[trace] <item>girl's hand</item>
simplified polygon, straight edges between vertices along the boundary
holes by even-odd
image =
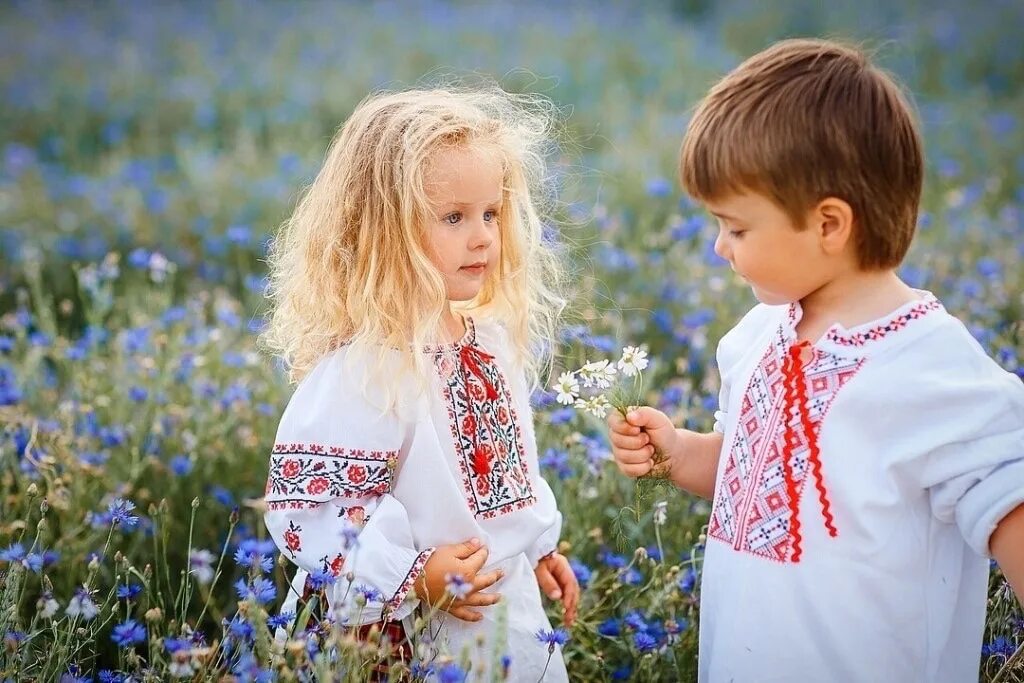
[[[615,461],[621,472],[627,476],[637,478],[648,474],[657,463],[654,457],[656,452],[661,454],[666,459],[670,460],[678,445],[679,435],[668,416],[662,412],[650,407],[641,407],[630,410],[625,419],[616,411],[610,412],[607,421],[609,426],[612,451]]]
[[[416,595],[426,603],[445,611],[462,620],[473,622],[479,621],[484,617],[479,611],[471,608],[490,606],[500,601],[500,594],[489,594],[480,592],[497,582],[503,575],[503,571],[498,569],[486,574],[479,574],[488,557],[488,550],[475,538],[462,543],[438,547],[428,560],[415,586]],[[469,586],[468,592],[463,597],[454,597],[446,589],[450,576],[460,575]]]
[[[555,551],[541,559],[534,571],[540,588],[552,600],[561,600],[563,604],[563,618],[566,628],[571,627],[576,618],[580,589],[575,575],[566,557]]]

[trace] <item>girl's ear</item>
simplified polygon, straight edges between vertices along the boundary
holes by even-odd
[[[813,228],[817,231],[822,249],[827,255],[837,255],[846,249],[848,245],[852,243],[854,224],[854,214],[851,206],[845,200],[834,197],[827,197],[819,202],[811,211],[811,221]]]

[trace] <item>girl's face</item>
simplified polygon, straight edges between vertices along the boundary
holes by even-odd
[[[426,232],[430,259],[443,276],[449,301],[467,301],[477,296],[492,271],[498,267],[500,256],[500,239],[498,219],[501,212],[503,196],[503,168],[493,155],[460,147],[441,151],[434,155],[424,177],[425,189],[431,212],[427,220]]]

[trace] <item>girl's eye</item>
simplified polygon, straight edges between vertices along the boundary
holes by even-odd
[[[488,222],[495,220],[497,217],[497,211],[489,210],[484,213],[484,220]]]
[[[455,226],[462,218],[462,214],[458,212],[454,212],[447,215],[441,220]]]

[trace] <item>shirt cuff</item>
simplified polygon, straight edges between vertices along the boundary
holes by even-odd
[[[381,614],[382,621],[398,621],[403,619],[411,613],[419,601],[414,592],[410,595],[411,590],[422,573],[427,562],[437,548],[430,547],[417,555],[403,580],[393,595],[384,604]]]
[[[989,545],[990,536],[1003,518],[1024,502],[1024,458],[1001,465],[991,472],[967,491],[956,505],[956,522],[969,545],[980,555],[990,556]]]

